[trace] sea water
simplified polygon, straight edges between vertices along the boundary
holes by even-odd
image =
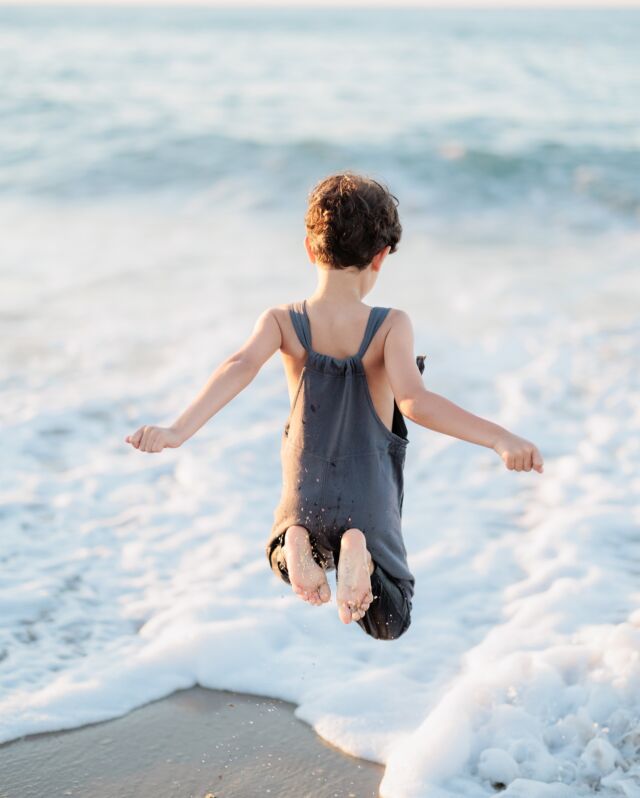
[[[640,413],[639,363],[640,251],[640,14],[633,12],[232,11],[193,9],[29,9],[0,9],[0,411],[2,422],[0,501],[0,740],[100,721],[194,684],[288,698],[319,734],[347,752],[387,764],[381,791],[385,798],[485,797],[505,788],[504,797],[640,796]],[[242,394],[181,448],[151,455],[132,450],[123,439],[143,424],[170,424],[193,399],[217,364],[242,344],[265,307],[300,299],[313,290],[314,274],[302,247],[305,199],[314,182],[330,172],[350,168],[385,181],[397,196],[404,232],[398,252],[388,258],[369,302],[403,308],[411,315],[427,388],[536,442],[545,457],[545,474],[509,472],[493,451],[410,425],[403,528],[416,587],[411,628],[398,641],[376,641],[338,620],[335,603],[317,608],[302,603],[269,569],[264,550],[280,488],[279,440],[288,405],[284,374],[275,356]]]

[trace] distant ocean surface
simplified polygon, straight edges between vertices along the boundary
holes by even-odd
[[[0,71],[3,77],[0,190],[5,197],[26,196],[55,202],[147,196],[161,192],[183,197],[224,187],[225,202],[249,201],[253,208],[297,208],[311,180],[344,164],[383,175],[404,198],[404,205],[431,217],[467,217],[492,212],[553,217],[553,222],[582,227],[636,221],[640,201],[638,137],[638,13],[370,11],[236,11],[196,9],[1,9]]]
[[[283,697],[299,704],[298,715],[344,751],[385,763],[384,798],[485,798],[505,785],[504,798],[640,797],[640,377],[640,11],[410,11],[45,8],[0,7],[0,392],[0,740],[107,719],[193,683]],[[170,423],[192,399],[220,360],[240,345],[265,306],[300,299],[313,290],[314,274],[302,247],[307,192],[324,174],[347,168],[386,182],[398,198],[404,235],[368,302],[405,308],[414,321],[417,351],[427,353],[426,387],[537,442],[546,459],[545,474],[508,472],[493,452],[410,425],[403,531],[417,583],[412,627],[399,641],[383,644],[338,621],[335,605],[312,609],[288,593],[269,568],[263,549],[279,494],[279,436],[288,406],[284,377],[276,357],[241,395],[179,450],[142,456],[123,441],[143,423]]]

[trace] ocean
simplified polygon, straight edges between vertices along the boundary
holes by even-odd
[[[3,450],[0,473],[0,740],[107,719],[192,684],[280,697],[297,703],[297,715],[346,752],[386,764],[383,798],[484,798],[503,788],[504,798],[640,797],[640,380],[640,11],[227,10],[198,8],[0,7],[0,396]],[[280,491],[279,439],[289,405],[282,366],[274,357],[245,391],[182,447],[149,457],[123,441],[142,424],[169,424],[189,404],[218,363],[242,343],[265,307],[300,299],[314,290],[314,270],[303,249],[305,202],[320,177],[348,168],[384,181],[398,198],[403,237],[367,302],[406,309],[413,321],[417,352],[426,354],[425,386],[537,443],[545,459],[545,474],[509,472],[494,452],[410,424],[403,525],[416,591],[411,628],[397,642],[376,641],[338,620],[335,604],[312,608],[293,596],[268,568],[264,547]]]

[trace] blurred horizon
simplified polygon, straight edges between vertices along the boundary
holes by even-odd
[[[125,7],[168,7],[186,9],[193,7],[220,8],[225,10],[242,9],[299,9],[320,10],[325,8],[351,10],[391,9],[396,11],[425,9],[442,11],[459,10],[490,10],[500,11],[507,10],[538,11],[597,10],[612,12],[619,10],[640,9],[640,0],[617,0],[611,5],[601,0],[564,0],[560,3],[550,0],[533,3],[529,0],[455,0],[403,0],[399,3],[395,3],[391,0],[350,0],[346,3],[336,0],[324,0],[324,2],[306,2],[302,0],[275,0],[240,0],[221,2],[214,0],[188,0],[184,3],[177,0],[69,0],[62,2],[58,0],[29,0],[25,2],[16,2],[16,0],[0,0],[0,6],[17,7],[45,6],[65,8],[73,6],[84,7],[118,6]]]

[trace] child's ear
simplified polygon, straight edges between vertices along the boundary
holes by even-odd
[[[304,245],[311,263],[315,263],[316,257],[311,246],[308,235],[306,235],[304,239]]]
[[[371,265],[372,266],[372,270],[376,272],[380,270],[385,257],[389,254],[390,250],[390,246],[388,245],[381,250],[373,257]]]

